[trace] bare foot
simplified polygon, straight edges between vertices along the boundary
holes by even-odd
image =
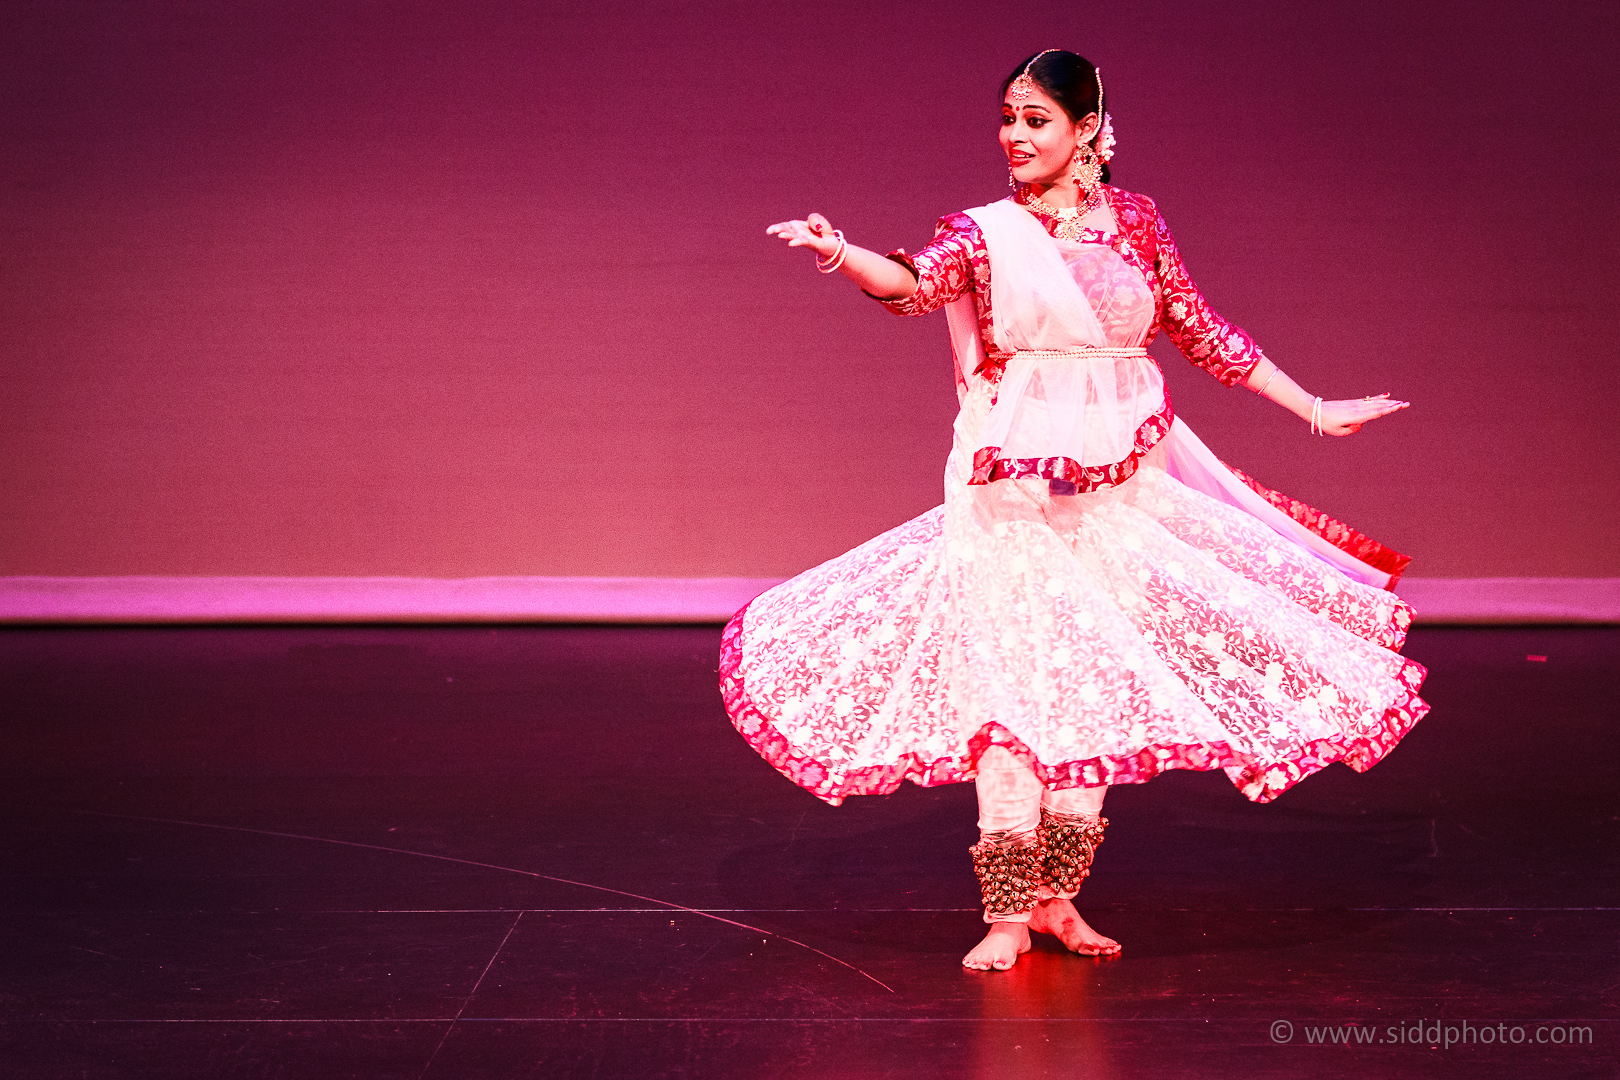
[[[1006,970],[1014,966],[1019,955],[1028,951],[1031,947],[1027,926],[1019,922],[994,922],[983,940],[963,958],[963,967],[974,970]]]
[[[1122,948],[1117,942],[1094,931],[1080,916],[1068,899],[1054,898],[1042,901],[1036,905],[1028,925],[1029,929],[1054,935],[1070,950],[1082,955],[1107,956],[1120,954]]]

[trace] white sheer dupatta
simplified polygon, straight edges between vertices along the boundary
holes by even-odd
[[[1009,473],[1064,479],[1064,469],[1094,468],[1123,462],[1135,452],[1138,427],[1164,407],[1164,385],[1158,367],[1142,348],[1114,348],[1052,239],[1030,213],[1011,199],[966,211],[981,228],[991,260],[991,305],[995,351],[1007,360],[993,404],[980,433],[974,461],[990,459],[1007,462]],[[969,297],[948,308],[960,393],[985,357]]]

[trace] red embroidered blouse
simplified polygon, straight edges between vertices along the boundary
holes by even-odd
[[[1145,344],[1151,342],[1162,328],[1183,355],[1230,387],[1243,380],[1264,355],[1251,336],[1216,313],[1195,285],[1164,220],[1151,198],[1104,185],[1104,195],[1119,227],[1115,235],[1096,234],[1145,277],[1155,299],[1155,314]],[[994,353],[989,254],[978,224],[964,212],[941,218],[934,239],[912,256],[900,248],[888,255],[912,271],[918,279],[918,290],[906,299],[883,302],[890,310],[903,315],[923,315],[972,292],[986,353]],[[1036,215],[1050,230],[1053,222]]]

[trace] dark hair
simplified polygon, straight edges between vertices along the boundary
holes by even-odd
[[[1012,82],[1028,68],[1030,76],[1043,92],[1060,106],[1073,123],[1094,112],[1098,117],[1098,133],[1090,140],[1094,149],[1100,134],[1104,114],[1096,68],[1091,62],[1076,54],[1063,50],[1052,50],[1023,60],[1004,81],[1000,89],[1003,101]],[[1102,167],[1102,182],[1111,183],[1109,167],[1105,162]]]

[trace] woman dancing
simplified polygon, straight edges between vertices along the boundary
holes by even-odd
[[[849,244],[822,214],[770,226],[767,233],[815,252],[822,272],[838,271],[900,315],[947,309],[960,407],[945,473],[945,504],[755,598],[725,630],[720,684],[733,724],[783,774],[826,801],[894,790],[905,778],[924,785],[976,780],[981,840],[970,850],[990,930],[962,961],[967,968],[1007,970],[1029,946],[1029,930],[1051,933],[1081,955],[1116,955],[1121,945],[1091,929],[1071,905],[1108,824],[1099,814],[1109,784],[1143,782],[1169,768],[1222,769],[1251,801],[1266,802],[1334,760],[1367,770],[1428,710],[1417,694],[1425,670],[1399,656],[1412,611],[1389,590],[1409,559],[1220,463],[1173,413],[1160,370],[1145,348],[1162,327],[1187,358],[1229,386],[1239,383],[1297,414],[1313,434],[1346,435],[1407,405],[1386,395],[1330,402],[1305,392],[1199,294],[1153,201],[1108,185],[1113,136],[1099,72],[1085,58],[1053,48],[1024,61],[1004,83],[1000,134],[1015,190],[1010,198],[946,217],[921,252],[883,255]]]

